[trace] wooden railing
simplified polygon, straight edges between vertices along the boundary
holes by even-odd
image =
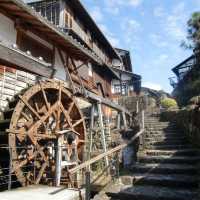
[[[111,149],[106,152],[99,155],[81,164],[69,170],[69,172],[71,175],[82,169],[89,167],[90,165],[98,161],[115,153],[123,149],[127,146],[129,145],[142,135],[144,131],[144,129],[141,129],[137,134],[133,136],[131,140],[130,139],[128,143],[126,143],[122,144],[115,147],[116,148]]]

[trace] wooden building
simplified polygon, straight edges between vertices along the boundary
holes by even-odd
[[[81,75],[84,80],[88,81],[91,86],[96,88],[102,96],[111,98],[112,95],[111,90],[111,82],[113,78],[119,79],[117,74],[111,67],[115,59],[120,62],[120,57],[117,52],[112,46],[93,20],[79,0],[72,0],[68,1],[64,0],[46,0],[40,1],[34,0],[30,1],[29,5],[46,18],[61,29],[65,33],[72,36],[78,42],[86,48],[90,49],[102,62],[101,66],[95,64],[88,61],[87,65],[82,66],[78,69]]]
[[[68,169],[76,166],[85,160],[84,154],[87,141],[86,121],[77,99],[83,99],[92,106],[91,113],[91,135],[93,134],[95,118],[101,141],[101,150],[107,151],[104,120],[103,116],[109,116],[111,108],[115,110],[119,116],[123,115],[123,119],[119,121],[119,125],[125,129],[129,129],[131,112],[112,101],[111,83],[113,79],[119,79],[118,75],[112,67],[114,61],[121,62],[121,58],[101,32],[78,0],[68,1],[43,1],[29,6],[21,0],[0,0],[0,109],[1,114],[0,125],[0,176],[5,178],[0,180],[0,185],[4,185],[8,188],[12,188],[12,181],[23,186],[42,183],[60,185],[62,179],[64,184],[77,185],[77,176],[73,182]],[[80,27],[84,31],[86,39],[80,37]],[[105,162],[108,170],[109,161],[107,156]],[[45,4],[37,10],[37,5]],[[51,14],[46,16],[47,9]],[[101,109],[107,106],[110,109]],[[77,13],[72,14],[76,9]],[[67,25],[71,27],[69,31]],[[76,25],[74,29],[72,24]]]
[[[113,70],[112,66],[114,61],[121,62],[121,58],[102,33],[82,5],[78,0],[68,1],[60,1],[50,0],[31,3],[28,6],[20,0],[13,0],[13,7],[3,1],[0,6],[0,25],[1,23],[0,38],[1,44],[5,44],[13,51],[21,51],[25,57],[35,58],[35,62],[44,65],[44,72],[35,69],[31,69],[30,64],[25,71],[16,70],[16,66],[11,65],[8,63],[1,63],[0,73],[1,73],[0,91],[1,95],[0,104],[2,109],[6,106],[7,102],[13,95],[29,85],[34,84],[36,80],[42,77],[49,77],[61,80],[66,80],[70,77],[66,77],[66,64],[70,73],[72,73],[72,79],[79,84],[82,82],[86,88],[95,93],[110,98],[112,97],[111,86],[112,79],[119,79],[118,74]],[[80,80],[77,74],[77,70],[80,75]],[[27,70],[34,73],[28,73]]]
[[[171,86],[173,87],[173,96],[176,97],[177,100],[180,106],[182,106],[187,105],[188,101],[194,96],[200,95],[199,94],[200,90],[199,89],[199,84],[198,84],[200,76],[199,68],[200,66],[199,57],[199,53],[198,51],[194,51],[194,54],[193,54],[189,57],[173,68],[172,70],[176,76],[174,77],[169,78]]]
[[[140,93],[141,85],[141,76],[133,73],[133,69],[130,55],[130,52],[126,50],[120,49],[116,49],[116,50],[121,58],[121,62],[117,62],[117,60],[116,59],[113,68],[120,78],[120,80],[114,79],[112,82],[112,88],[113,98],[117,98],[121,96],[132,96],[137,95]]]

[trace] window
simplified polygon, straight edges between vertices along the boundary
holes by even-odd
[[[114,94],[120,94],[121,92],[121,86],[119,85],[114,85]]]
[[[118,84],[114,85],[114,94],[128,95],[128,88],[126,84],[124,83],[121,84],[123,85]]]
[[[19,47],[19,49],[25,52],[28,51],[30,51],[32,56],[35,57],[41,57],[43,58],[45,62],[52,63],[53,61],[53,51],[49,48],[44,45],[31,37],[20,31],[19,30],[17,37],[17,44]]]
[[[40,12],[42,16],[47,17],[48,20],[53,22],[53,24],[58,25],[59,25],[60,9],[59,1],[53,0],[49,0],[51,1],[45,1],[30,3],[28,4],[32,7],[34,7],[34,9],[38,12]]]

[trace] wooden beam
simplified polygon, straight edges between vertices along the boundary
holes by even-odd
[[[27,6],[27,4],[20,0],[9,0],[8,5],[7,4],[6,5],[4,0],[0,0],[0,7],[7,12],[10,17],[14,17],[16,15],[11,13],[13,12],[11,11],[21,11],[25,13],[31,17],[33,17],[33,21],[32,19],[31,22],[32,24],[34,20],[35,22],[33,23],[37,23],[42,25],[54,33],[54,37],[57,36],[61,39],[63,46],[64,46],[67,44],[69,44],[71,48],[75,48],[78,51],[80,51],[80,55],[79,58],[81,61],[81,57],[86,59],[91,59],[92,62],[98,64],[103,64],[103,61],[95,55],[88,49],[86,49],[81,45],[72,37],[68,35],[55,26],[53,25],[47,20],[34,10],[31,7]],[[29,19],[28,19],[24,21],[27,23],[30,23]],[[44,31],[43,34],[46,35],[46,31]],[[25,19],[24,17],[21,18]]]
[[[51,78],[51,76],[54,70],[51,65],[51,64],[46,63],[37,59],[37,58],[32,57],[21,51],[16,49],[14,49],[0,42],[0,63],[3,65],[7,65],[7,66],[19,69],[38,75],[43,76],[47,78]]]
[[[89,91],[86,92],[86,96],[87,96],[89,100],[94,102],[95,101],[100,102],[105,105],[113,109],[118,111],[123,112],[128,115],[131,116],[131,113],[126,109],[118,104],[117,104],[113,102],[109,99],[104,98],[93,93]]]
[[[78,166],[71,169],[69,171],[70,174],[73,174],[82,169],[83,169],[96,162],[107,156],[109,156],[121,150],[127,146],[128,145],[135,141],[138,137],[140,137],[141,133],[142,135],[144,131],[144,129],[140,130],[136,135],[134,135],[128,143],[125,143],[120,145],[97,156],[79,165]]]

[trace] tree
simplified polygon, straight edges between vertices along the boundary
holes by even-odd
[[[188,21],[187,23],[188,27],[187,30],[188,34],[187,35],[188,42],[183,41],[181,45],[181,46],[185,48],[196,49],[200,47],[200,12],[194,12],[191,17]]]

